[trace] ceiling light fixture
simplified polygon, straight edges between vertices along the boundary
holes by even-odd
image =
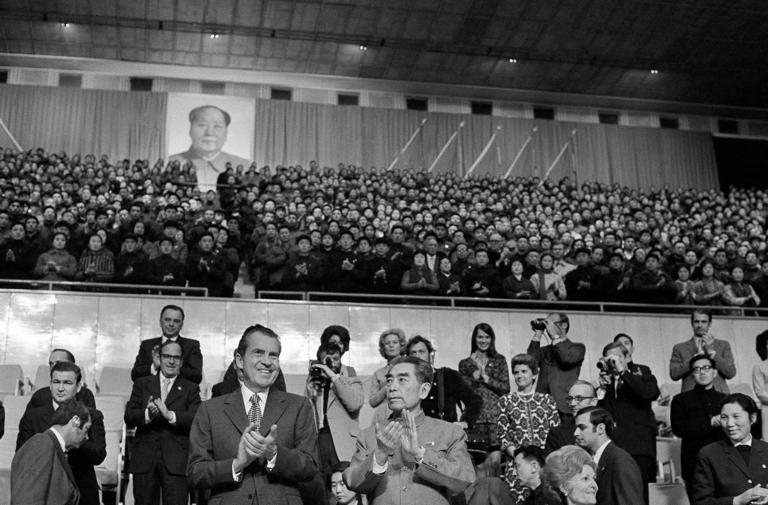
[[[360,51],[367,51],[368,49],[369,48],[365,45],[360,45],[359,47]]]
[[[59,24],[61,25],[61,26],[65,28],[67,28],[71,25],[69,23],[65,22]]]
[[[220,35],[216,33],[212,33],[210,36],[211,39],[219,39],[220,37]]]
[[[509,58],[508,61],[510,63],[517,63],[518,60],[515,58]]]
[[[650,72],[653,75],[657,75],[659,72],[659,70],[654,68],[655,69],[651,69]]]

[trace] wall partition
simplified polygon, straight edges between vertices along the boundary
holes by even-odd
[[[22,364],[26,376],[33,378],[38,365],[46,364],[51,348],[62,347],[70,349],[84,368],[87,382],[92,385],[104,366],[131,367],[141,340],[158,336],[160,308],[167,303],[180,304],[187,313],[182,335],[200,340],[204,357],[204,373],[208,384],[218,382],[230,361],[240,335],[248,325],[259,323],[274,329],[282,339],[281,366],[287,375],[305,378],[309,360],[314,356],[322,329],[331,324],[341,324],[349,329],[352,339],[350,350],[342,361],[355,367],[359,375],[369,375],[385,363],[378,353],[378,337],[383,330],[395,327],[403,329],[408,337],[419,334],[431,339],[437,348],[436,363],[441,366],[457,367],[459,360],[470,355],[470,337],[473,327],[480,322],[488,322],[495,329],[497,350],[509,358],[526,350],[531,335],[530,320],[545,314],[532,311],[452,308],[428,308],[321,303],[238,300],[163,299],[123,295],[56,293],[43,294],[17,291],[1,291],[0,296],[0,362]],[[581,376],[592,381],[598,380],[596,364],[603,346],[619,332],[627,333],[635,339],[635,361],[649,365],[661,383],[669,382],[668,363],[673,345],[692,336],[688,315],[641,315],[570,312],[572,339],[586,343],[588,349]],[[711,330],[714,336],[730,341],[736,358],[737,376],[731,383],[751,383],[751,370],[759,359],[754,350],[754,337],[767,327],[764,319],[715,316]]]
[[[668,185],[672,187],[718,188],[715,156],[710,134],[702,132],[488,116],[441,113],[254,99],[255,105],[254,158],[259,165],[305,164],[314,159],[322,164],[353,163],[365,166],[388,167],[398,155],[397,168],[425,168],[463,175],[473,168],[473,175],[505,175],[512,167],[511,176],[544,176],[551,166],[550,178],[556,179],[567,176],[583,181],[614,183],[640,188]],[[167,157],[165,133],[168,93],[130,92],[27,86],[0,85],[0,116],[24,148],[43,147],[49,150],[110,155],[111,159]],[[178,128],[187,132],[189,124],[180,120]],[[214,100],[210,95],[200,95],[200,100]]]

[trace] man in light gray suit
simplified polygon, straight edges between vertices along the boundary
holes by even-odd
[[[715,390],[726,394],[730,392],[724,379],[732,379],[736,374],[736,368],[732,351],[730,345],[727,341],[717,339],[709,332],[713,316],[708,312],[703,310],[694,310],[691,316],[691,323],[694,334],[690,340],[676,344],[673,348],[670,364],[670,374],[672,381],[683,380],[681,392],[685,392],[694,389],[695,383],[690,367],[690,361],[695,355],[706,354],[713,360],[718,373],[714,383]]]
[[[451,423],[426,416],[421,407],[421,401],[428,396],[432,381],[432,367],[425,361],[412,357],[401,357],[394,360],[388,373],[386,390],[389,408],[394,412],[392,417],[363,431],[358,439],[356,452],[350,466],[344,473],[344,479],[350,489],[369,496],[373,505],[417,504],[448,505],[450,496],[460,493],[475,481],[475,473],[466,445],[466,435],[461,428]]]

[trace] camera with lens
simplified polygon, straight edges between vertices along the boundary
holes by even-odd
[[[326,382],[330,382],[330,378],[327,377],[322,369],[313,366],[310,370],[310,381],[318,387],[322,387]],[[339,371],[334,369],[333,362],[332,358],[327,356],[324,360],[324,364],[329,368],[333,370],[337,373]]]
[[[597,362],[597,366],[600,371],[605,374],[614,375],[619,375],[618,370],[614,361],[605,357],[603,357]]]
[[[542,331],[546,330],[546,320],[541,318],[537,319],[535,319],[530,322],[532,330],[537,331]]]

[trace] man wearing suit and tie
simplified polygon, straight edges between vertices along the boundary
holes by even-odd
[[[183,326],[185,315],[181,307],[174,305],[167,305],[161,310],[160,321],[162,336],[155,338],[143,340],[131,372],[131,377],[133,381],[140,377],[155,375],[159,371],[161,363],[159,355],[159,346],[168,340],[179,342],[182,349],[182,361],[180,375],[184,378],[197,384],[201,384],[202,376],[203,361],[199,341],[180,336],[180,332]]]
[[[418,358],[405,356],[394,359],[387,375],[387,397],[389,408],[394,412],[393,417],[364,430],[358,439],[356,452],[350,466],[344,473],[344,479],[351,490],[369,495],[372,505],[418,504],[448,505],[452,495],[459,494],[475,481],[475,472],[466,445],[466,435],[462,428],[452,423],[425,416],[420,402],[428,396],[431,387],[433,370],[430,364]]]
[[[587,407],[578,411],[575,422],[575,439],[577,444],[591,453],[596,464],[596,479],[598,486],[596,505],[640,505],[644,504],[643,482],[638,465],[629,453],[617,446],[611,439],[615,423],[610,413],[605,409],[598,407]]]
[[[77,505],[80,501],[80,493],[65,451],[78,449],[88,438],[88,433],[91,426],[90,410],[83,403],[75,400],[62,401],[52,418],[50,428],[34,435],[15,454],[11,464],[11,505],[27,505],[31,504],[52,505]]]
[[[670,378],[675,381],[683,378],[681,392],[691,391],[695,386],[695,381],[690,368],[690,361],[693,356],[700,354],[708,354],[715,362],[715,367],[718,373],[715,379],[714,386],[716,391],[727,394],[729,390],[725,380],[733,378],[736,374],[736,367],[730,345],[727,341],[717,339],[709,332],[712,319],[710,312],[695,309],[691,316],[691,322],[694,334],[690,340],[676,344],[673,348],[670,364]]]
[[[302,505],[297,483],[308,481],[318,472],[317,459],[317,435],[312,407],[307,399],[271,388],[279,372],[280,339],[272,330],[261,325],[255,325],[246,329],[238,344],[235,365],[243,370],[243,385],[232,393],[212,399],[202,404],[194,419],[190,434],[190,455],[187,469],[190,485],[196,489],[210,489],[211,493],[209,504],[242,503],[265,505]]]
[[[56,362],[51,369],[51,385],[52,401],[46,405],[26,411],[20,420],[16,451],[19,452],[34,435],[48,430],[54,423],[56,413],[63,403],[75,399],[82,379],[80,368],[75,364],[68,362]],[[80,494],[80,505],[99,505],[99,487],[94,467],[102,463],[106,457],[106,446],[105,431],[102,413],[95,409],[89,409],[89,427],[86,440],[75,449],[69,450],[66,455]]]
[[[160,374],[138,378],[134,383],[131,396],[127,404],[124,419],[129,428],[136,427],[136,434],[133,440],[129,471],[134,476],[134,496],[137,505],[157,505],[162,491],[162,504],[167,505],[186,505],[188,501],[188,488],[186,474],[189,443],[189,430],[195,414],[201,402],[199,388],[196,384],[179,376],[182,358],[182,350],[178,342],[168,341],[160,347]]]
[[[328,503],[327,484],[330,480],[333,468],[341,461],[349,461],[354,454],[359,427],[358,417],[365,398],[362,381],[359,377],[349,376],[348,367],[341,367],[342,348],[334,342],[328,342],[320,345],[317,352],[317,362],[311,364],[306,389],[306,395],[312,401],[318,428],[318,447],[320,472],[315,479],[315,490],[317,495],[315,500],[321,503]]]

